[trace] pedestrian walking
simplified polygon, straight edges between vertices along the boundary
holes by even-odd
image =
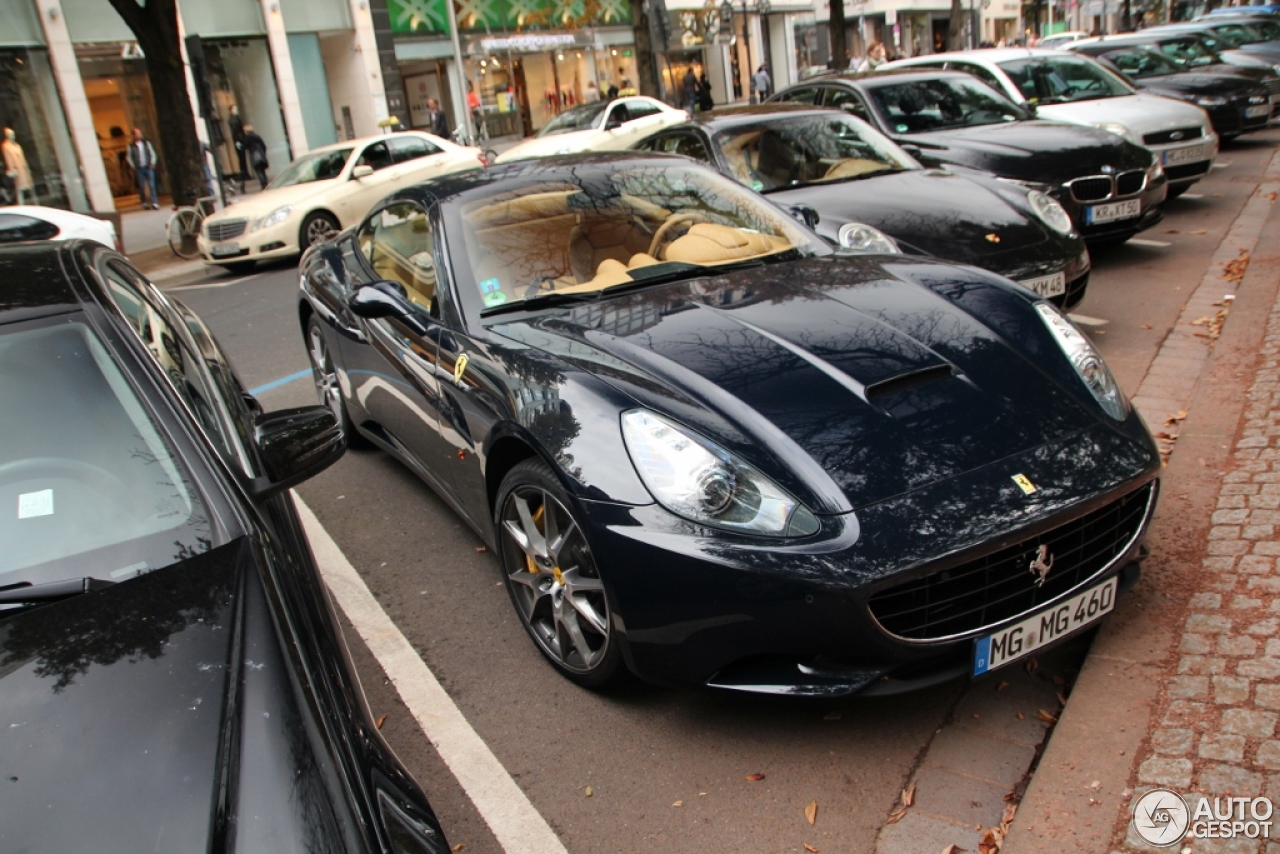
[[[427,101],[430,133],[445,139],[449,139],[450,131],[446,115],[434,97],[429,97]]]
[[[244,147],[248,164],[253,170],[261,186],[264,190],[268,182],[268,176],[267,171],[269,167],[266,144],[262,137],[255,132],[252,125],[246,124],[244,128]]]
[[[629,79],[624,77],[621,81],[621,87],[618,91],[617,95],[620,97],[627,97],[637,95],[638,91],[631,83]]]
[[[887,51],[885,46],[881,41],[876,41],[871,43],[868,49],[866,57],[858,67],[857,71],[863,72],[868,71],[872,71],[884,64],[887,60]]]
[[[135,174],[139,195],[144,209],[158,209],[155,171],[157,160],[154,147],[139,127],[133,127],[133,140],[128,147],[128,161]]]
[[[700,110],[704,112],[714,109],[714,101],[712,96],[711,87],[707,80],[705,70],[700,77],[699,84],[698,105]]]
[[[695,111],[698,99],[698,81],[691,65],[687,70],[682,80],[682,92],[684,109],[691,114]]]
[[[233,144],[237,154],[239,171],[236,178],[243,183],[248,177],[246,154],[244,146],[244,121],[239,114],[237,105],[232,105],[228,123]]]
[[[772,82],[768,70],[768,62],[761,64],[756,72],[752,77],[751,84],[752,88],[751,103],[764,102],[771,92]]]
[[[610,101],[617,99],[619,96],[619,87],[610,81],[607,91],[607,99]]]

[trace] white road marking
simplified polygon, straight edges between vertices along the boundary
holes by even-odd
[[[262,274],[259,273],[226,281],[213,282],[196,284],[176,286],[164,288],[167,291],[181,291],[199,289],[222,288],[247,282],[259,278]]]
[[[1101,327],[1109,324],[1109,320],[1073,313],[1068,316],[1072,321],[1078,325],[1092,327]]]
[[[320,571],[338,603],[387,674],[430,742],[469,796],[507,854],[568,854],[563,844],[454,703],[415,650],[391,620],[345,556],[295,490],[291,493]]]
[[[1132,238],[1126,242],[1131,245],[1159,248],[1167,248],[1173,244],[1170,242],[1157,240]]]
[[[1186,192],[1181,194],[1180,198],[1185,199],[1198,200],[1206,198],[1203,194]]]

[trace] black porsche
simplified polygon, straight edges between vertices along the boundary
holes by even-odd
[[[347,427],[400,459],[441,494],[497,554],[508,594],[528,635],[557,670],[582,685],[604,686],[628,669],[651,681],[812,696],[896,690],[994,669],[1094,623],[1136,577],[1141,538],[1155,505],[1160,454],[1098,354],[1058,308],[986,270],[909,256],[845,254],[742,185],[685,158],[632,153],[530,160],[401,189],[376,207],[361,225],[306,253],[300,271],[299,320],[320,394]]]
[[[1186,71],[1156,48],[1143,45],[1118,45],[1108,41],[1090,41],[1065,45],[1066,49],[1092,57],[1116,73],[1121,74],[1140,90],[1180,99],[1201,107],[1208,113],[1215,132],[1224,140],[1234,139],[1244,133],[1267,129],[1272,115],[1271,93],[1263,83],[1245,80],[1235,75],[1198,71]]]
[[[444,854],[450,850],[420,789],[383,743],[364,705],[332,608],[286,489],[337,460],[346,444],[331,411],[320,405],[265,414],[242,387],[199,318],[157,290],[122,257],[88,240],[61,244],[16,244],[0,250],[0,504],[0,715],[0,775],[4,788],[0,848],[6,851],[357,852]]]
[[[1090,266],[1089,254],[1064,208],[1047,194],[968,168],[926,169],[881,133],[860,120],[836,110],[817,110],[784,103],[700,113],[692,122],[659,130],[633,146],[638,149],[681,154],[707,163],[786,208],[801,206],[817,212],[817,233],[844,247],[863,251],[923,254],[979,266],[1013,279],[1064,308],[1076,307],[1085,296]]]
[[[1158,223],[1163,217],[1161,206],[1167,196],[1167,179],[1158,160],[1149,150],[1105,131],[1080,125],[1038,119],[968,73],[929,69],[826,76],[796,84],[777,93],[771,100],[840,108],[874,125],[927,166],[964,165],[1045,189],[1067,210],[1078,232],[1089,242],[1119,242]],[[910,96],[930,118],[929,130],[911,129],[889,121],[884,106]]]

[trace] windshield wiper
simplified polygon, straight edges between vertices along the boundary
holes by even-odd
[[[601,296],[616,294],[657,284],[705,275],[715,275],[764,265],[766,260],[758,258],[751,258],[733,263],[724,263],[711,265],[686,262],[671,261],[627,270],[633,281],[620,283],[603,288],[597,293]]]
[[[553,291],[534,295],[519,301],[506,303],[482,309],[480,315],[484,317],[520,310],[588,301],[598,298],[600,291],[582,292],[558,292]]]
[[[113,586],[116,582],[89,577],[68,579],[32,585],[30,581],[0,589],[0,604],[28,604],[66,598]]]

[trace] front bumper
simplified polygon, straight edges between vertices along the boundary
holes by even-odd
[[[970,663],[975,639],[1015,623],[1048,603],[941,639],[907,639],[890,634],[872,615],[871,598],[885,588],[922,576],[947,572],[1001,550],[1044,535],[1147,487],[1155,491],[1159,457],[1135,414],[1119,429],[1101,424],[1057,444],[1028,451],[966,475],[839,516],[825,517],[822,532],[802,542],[757,541],[717,534],[677,519],[656,505],[636,507],[592,503],[587,513],[589,541],[611,591],[611,609],[627,663],[642,678],[659,683],[693,683],[772,693],[833,695],[853,693],[883,682],[923,682],[959,675]],[[1060,594],[1066,597],[1120,572],[1135,559],[1156,501],[1151,497],[1136,534],[1113,559]],[[1026,496],[1010,478],[1018,472],[1042,488]]]
[[[1162,205],[1168,195],[1168,178],[1162,174],[1153,180],[1147,181],[1139,192],[1126,195],[1112,195],[1091,199],[1079,199],[1070,187],[1055,187],[1053,195],[1067,211],[1081,236],[1087,242],[1124,240],[1159,223],[1163,217]],[[1138,201],[1140,212],[1136,215],[1100,222],[1092,221],[1088,211],[1101,206]]]
[[[224,265],[293,257],[301,254],[298,242],[299,224],[289,217],[283,222],[268,228],[252,231],[246,227],[244,232],[234,237],[219,241],[210,241],[207,229],[203,229],[197,240],[197,246],[201,259],[208,265]],[[234,252],[214,252],[216,247],[234,247]]]

